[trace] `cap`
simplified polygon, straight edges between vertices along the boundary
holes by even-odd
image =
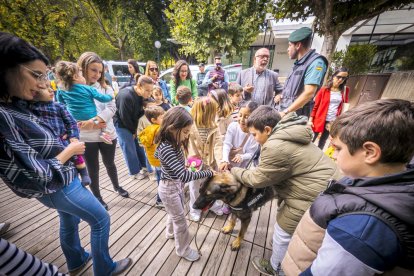
[[[291,33],[288,39],[289,42],[299,42],[304,40],[312,35],[312,30],[308,27],[303,27]]]
[[[201,67],[206,65],[203,63],[198,63],[200,64],[197,66]]]

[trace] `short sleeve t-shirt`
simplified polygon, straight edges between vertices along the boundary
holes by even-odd
[[[310,64],[305,73],[304,85],[314,85],[321,86],[325,73],[327,69],[327,67],[323,59],[321,58],[317,58]]]

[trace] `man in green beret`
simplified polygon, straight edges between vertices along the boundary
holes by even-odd
[[[312,99],[322,84],[328,65],[327,59],[323,56],[316,53],[315,50],[310,48],[312,41],[312,30],[307,27],[303,27],[291,33],[288,39],[289,41],[289,45],[287,51],[290,59],[296,59],[292,71],[289,75],[285,83],[283,91],[281,94],[275,96],[274,102],[277,103],[277,108],[282,117],[291,112],[295,112],[299,115],[303,115],[309,117],[313,103]]]

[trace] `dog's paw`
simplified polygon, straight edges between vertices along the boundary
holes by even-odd
[[[232,242],[231,246],[231,250],[234,251],[238,251],[240,248],[241,244],[241,240],[238,238],[237,238]]]
[[[220,230],[223,232],[223,233],[228,234],[232,232],[234,228],[234,225],[229,224],[225,226]]]

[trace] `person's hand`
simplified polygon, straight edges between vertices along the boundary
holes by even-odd
[[[281,94],[279,94],[275,96],[274,99],[274,103],[279,103],[281,98]]]
[[[213,172],[213,176],[219,175],[218,174],[218,172],[214,170],[211,170],[212,174]]]
[[[330,132],[331,126],[332,125],[329,121],[327,124],[326,122],[325,129],[329,132]]]
[[[242,158],[240,154],[236,154],[236,156],[230,161],[232,161],[236,163],[241,163],[242,162]]]
[[[68,140],[72,143],[73,142],[75,142],[80,141],[75,137],[73,137]]]
[[[219,171],[222,172],[228,170],[228,164],[227,162],[224,162],[220,163],[219,167]]]
[[[249,84],[247,84],[243,89],[244,91],[248,93],[252,93],[254,89],[254,86],[253,86]]]
[[[282,111],[280,112],[279,113],[281,117],[282,118],[287,114]]]
[[[307,127],[308,126],[313,128],[314,126],[313,121],[308,121],[307,123]]]
[[[84,154],[85,150],[85,143],[83,142],[75,141],[71,143],[67,146],[67,150],[68,148],[72,154],[73,155],[80,155]]]

